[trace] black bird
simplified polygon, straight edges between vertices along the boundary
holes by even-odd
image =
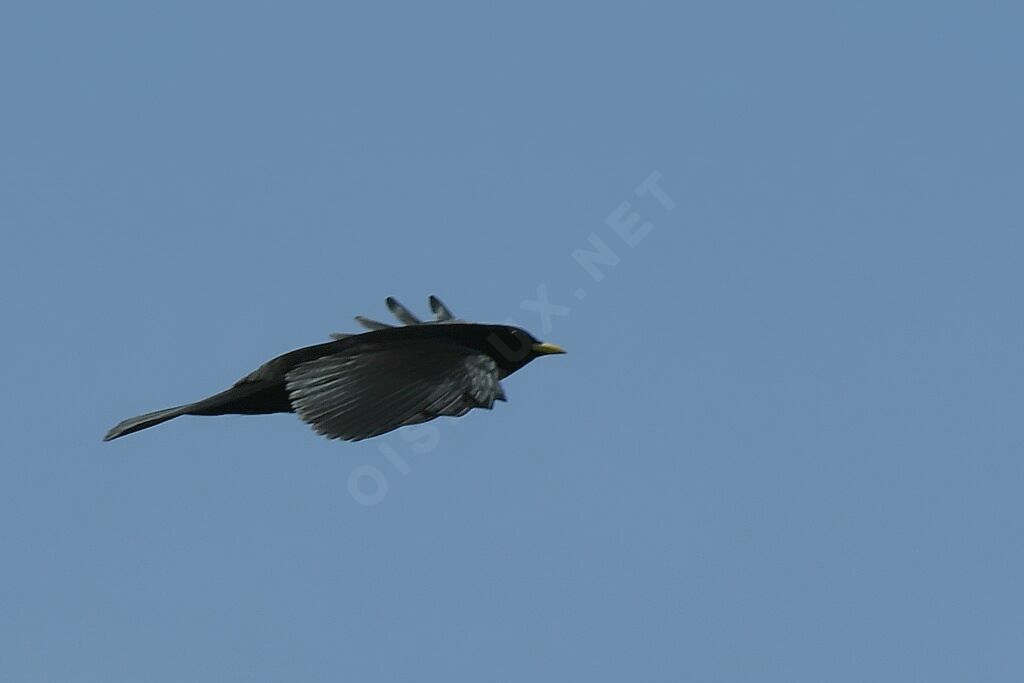
[[[559,345],[540,342],[523,329],[506,325],[474,324],[456,319],[440,300],[433,296],[428,299],[436,320],[422,322],[390,296],[385,303],[403,326],[393,326],[359,316],[355,319],[370,331],[359,334],[331,334],[333,341],[295,350],[270,360],[222,392],[199,401],[130,418],[111,429],[103,439],[108,441],[184,415],[265,414],[294,412],[322,436],[355,441],[386,433],[399,427],[428,421],[440,416],[462,416],[474,408],[491,409],[496,400],[506,400],[500,381],[541,355],[566,353]]]

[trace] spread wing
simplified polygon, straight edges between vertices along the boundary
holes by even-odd
[[[360,345],[341,353],[322,357],[300,364],[286,374],[286,387],[293,407],[300,418],[323,436],[355,441],[382,434],[404,425],[419,423],[441,416],[460,416],[477,407],[490,409],[496,400],[505,400],[499,381],[497,364],[488,356],[467,348],[442,342],[425,344],[421,341],[414,344]]]
[[[385,302],[390,311],[403,325],[433,324],[451,322],[460,322],[442,302],[435,296],[431,295],[428,300],[429,305],[436,318],[432,321],[422,321],[413,314],[404,306],[392,297],[388,297]],[[361,325],[370,330],[375,330],[393,327],[392,325],[362,316],[356,316],[355,320]],[[354,336],[350,333],[332,333],[330,337],[336,340]]]

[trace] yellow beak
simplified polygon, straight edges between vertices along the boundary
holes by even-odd
[[[532,348],[535,354],[539,355],[558,354],[562,354],[566,353],[565,349],[553,343],[544,342],[542,343],[534,344]]]

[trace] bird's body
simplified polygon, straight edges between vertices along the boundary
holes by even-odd
[[[294,412],[323,436],[353,440],[379,435],[404,425],[420,423],[442,416],[460,416],[475,408],[491,408],[495,401],[506,399],[499,381],[541,355],[565,352],[555,345],[540,343],[528,333],[512,326],[476,324],[459,321],[433,296],[429,301],[438,319],[424,324],[390,297],[387,305],[406,326],[394,327],[363,318],[356,319],[371,330],[360,334],[336,334],[333,341],[293,350],[268,361],[224,391],[194,403],[149,413],[125,420],[109,431],[104,440],[111,440],[184,415],[268,414]]]

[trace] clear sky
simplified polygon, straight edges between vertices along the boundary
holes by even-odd
[[[1016,3],[759,3],[512,5],[284,3],[6,3],[0,14],[0,202],[4,385],[0,400],[0,679],[7,681],[1021,681],[1024,677],[1022,346],[1023,12]],[[122,418],[216,393],[272,356],[355,328],[352,315],[384,316],[388,294],[422,314],[432,293],[467,320],[517,322],[571,353],[539,360],[505,382],[508,404],[357,444],[324,440],[293,416],[186,418],[104,445],[102,434]]]

